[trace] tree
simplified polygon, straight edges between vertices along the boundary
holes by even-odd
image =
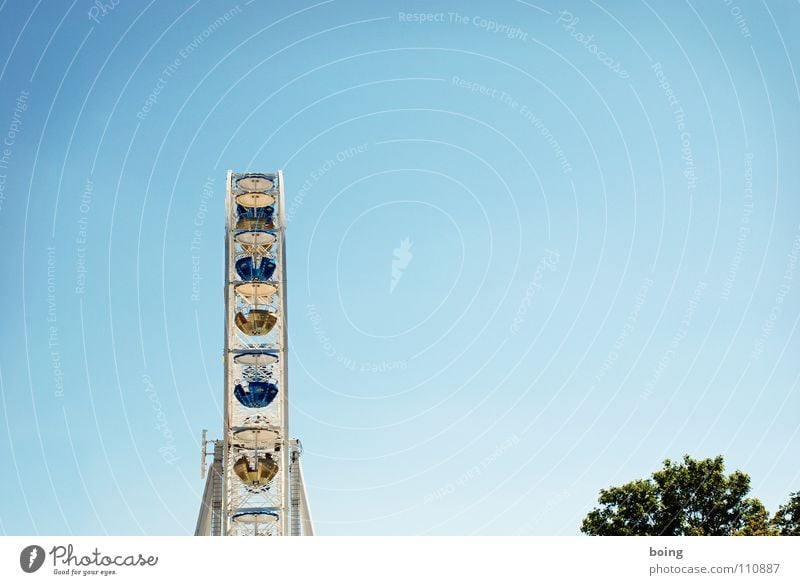
[[[622,486],[601,490],[598,501],[600,506],[589,513],[582,522],[581,531],[590,535],[745,535],[774,534],[775,530],[763,505],[759,500],[746,497],[750,489],[750,477],[738,470],[726,476],[722,456],[700,460],[685,455],[682,462],[664,461],[664,468],[654,473],[650,479],[633,481]],[[800,512],[800,498],[796,498],[796,506],[788,514]],[[794,528],[799,525],[795,519]]]
[[[766,509],[760,501],[756,499],[748,499],[747,510],[742,517],[743,523],[743,527],[732,534],[735,536],[774,536],[781,535],[779,531],[770,520],[769,515]]]
[[[590,512],[583,521],[581,531],[591,535],[612,536],[610,535],[627,536],[643,535],[652,533],[656,522],[655,515],[658,505],[658,496],[655,485],[649,480],[638,480],[619,487],[613,487],[607,490],[600,490],[599,502],[603,507]]]
[[[779,508],[774,517],[772,523],[775,528],[781,535],[788,536],[800,536],[800,491],[790,494],[789,502]]]

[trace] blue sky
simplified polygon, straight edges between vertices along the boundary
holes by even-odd
[[[304,444],[304,468],[317,531],[322,534],[575,534],[601,488],[649,475],[666,457],[725,455],[728,466],[751,474],[754,494],[772,511],[800,486],[798,467],[800,226],[799,175],[798,5],[790,3],[708,2],[268,2],[35,3],[7,0],[0,5],[0,139],[0,206],[2,333],[0,341],[0,463],[3,467],[0,532],[7,534],[191,534],[203,485],[199,477],[200,430],[219,437],[222,425],[223,201],[226,170],[284,171],[289,208],[288,244],[291,428]]]

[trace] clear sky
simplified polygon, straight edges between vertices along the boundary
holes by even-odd
[[[304,470],[317,531],[324,534],[575,534],[601,488],[649,475],[665,458],[725,456],[728,467],[750,473],[753,491],[772,511],[799,487],[800,350],[799,53],[800,6],[794,2],[718,1],[500,2],[402,1],[35,2],[7,0],[0,3],[0,275],[0,331],[0,532],[8,534],[191,534],[200,501],[200,434],[219,438],[222,426],[223,260],[224,184],[227,170],[284,171],[287,188],[291,428],[304,444]]]

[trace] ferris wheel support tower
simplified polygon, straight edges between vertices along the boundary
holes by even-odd
[[[194,535],[313,535],[313,527],[300,463],[301,443],[289,436],[287,294],[285,231],[285,199],[282,173],[235,173],[228,171],[226,187],[225,273],[224,404],[223,439],[209,442],[203,430],[201,473],[207,478]],[[214,455],[210,471],[206,477],[206,457]],[[209,444],[214,446],[212,453],[206,452]]]

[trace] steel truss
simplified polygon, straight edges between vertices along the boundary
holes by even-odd
[[[282,173],[235,173],[228,171],[226,188],[225,277],[224,408],[223,440],[213,441],[213,453],[207,453],[208,442],[203,431],[202,474],[206,475],[206,456],[213,454],[213,461],[207,477],[195,535],[313,535],[313,527],[300,463],[301,443],[289,435],[286,250],[285,245],[285,199]]]

